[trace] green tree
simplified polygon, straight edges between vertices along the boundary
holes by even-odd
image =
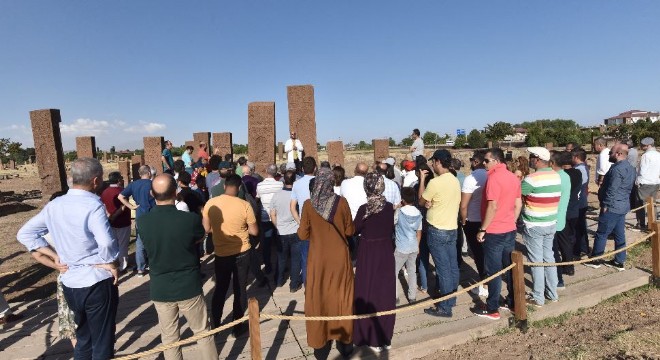
[[[509,123],[500,121],[495,123],[491,125],[488,124],[485,131],[487,139],[493,141],[502,141],[507,136],[514,134],[513,126]]]
[[[234,144],[233,147],[233,153],[236,154],[247,154],[248,150],[248,146],[247,145],[239,144]]]
[[[357,144],[356,145],[356,150],[371,150],[372,148],[372,143],[367,143],[366,141],[362,140]]]
[[[476,129],[473,129],[468,135],[466,140],[471,148],[484,148],[486,145],[486,138],[484,134],[480,131]]]
[[[389,147],[395,147],[396,145],[396,141],[391,137],[389,137]]]
[[[431,145],[436,144],[441,137],[436,133],[431,131],[427,131],[422,135],[422,139],[424,143],[424,144]]]
[[[467,139],[465,135],[458,135],[455,139],[455,143],[454,148],[463,148],[465,147],[467,143]]]
[[[400,145],[403,146],[408,147],[412,146],[413,142],[413,139],[409,136],[401,140]]]

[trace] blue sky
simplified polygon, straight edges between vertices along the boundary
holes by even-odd
[[[391,136],[400,141],[415,127],[442,133],[454,133],[456,128],[481,128],[496,121],[520,122],[543,118],[571,118],[586,126],[599,123],[602,119],[630,109],[660,110],[660,49],[655,28],[660,11],[660,1],[571,1],[253,1],[0,1],[0,135],[32,146],[29,110],[58,107],[63,115],[62,129],[65,150],[75,148],[74,136],[95,135],[100,148],[141,148],[142,136],[161,135],[180,144],[199,131],[232,131],[235,143],[247,143],[247,103],[254,101],[276,101],[277,141],[288,138],[287,85],[314,84],[319,142],[341,138],[345,142]]]

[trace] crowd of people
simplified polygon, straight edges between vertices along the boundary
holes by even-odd
[[[128,247],[131,230],[131,210],[135,211],[136,246],[135,267],[138,276],[149,276],[150,296],[158,315],[163,345],[179,341],[179,316],[184,315],[195,334],[221,325],[224,305],[230,285],[233,293],[232,321],[243,317],[247,308],[247,288],[253,279],[255,286],[286,286],[293,294],[304,288],[306,316],[327,316],[365,314],[394,309],[404,295],[410,303],[429,293],[429,276],[439,297],[458,291],[460,270],[468,247],[480,281],[510,265],[517,233],[521,233],[529,262],[565,262],[604,254],[607,237],[613,233],[616,250],[625,246],[625,215],[649,196],[655,196],[660,185],[660,156],[651,137],[641,140],[643,154],[637,165],[637,154],[623,141],[608,149],[604,138],[596,138],[598,199],[601,206],[597,231],[590,250],[586,229],[587,202],[590,170],[586,163],[586,151],[577,144],[568,144],[566,151],[550,151],[541,147],[527,147],[528,156],[513,160],[498,148],[474,151],[469,160],[470,174],[466,176],[460,169],[464,165],[446,149],[436,150],[427,160],[418,128],[413,131],[409,157],[398,164],[393,157],[370,164],[358,162],[350,179],[343,167],[307,157],[294,131],[285,145],[287,164],[270,164],[258,175],[254,164],[241,157],[235,164],[230,156],[210,155],[202,142],[196,155],[189,146],[180,160],[173,160],[170,140],[163,151],[163,174],[148,166],[139,167],[139,179],[124,186],[125,178],[113,171],[104,182],[102,165],[95,159],[81,158],[72,163],[69,192],[55,195],[42,211],[23,226],[16,236],[38,261],[59,271],[60,332],[73,340],[76,358],[111,358],[114,353],[118,277],[129,269]],[[318,358],[327,357],[333,340],[341,354],[348,356],[355,346],[368,346],[377,352],[390,349],[396,316],[389,315],[367,319],[306,322],[307,340]],[[532,288],[526,304],[537,307],[558,300],[565,278],[576,273],[573,266],[532,268]],[[502,277],[496,277],[473,291],[485,300],[470,310],[477,316],[495,320],[514,307],[512,280],[508,273],[503,276],[509,294],[501,297]],[[201,257],[213,254],[215,284],[209,321],[202,289]],[[424,310],[429,316],[451,318],[456,304],[455,296]],[[212,336],[198,341],[200,359],[217,359],[218,355]],[[603,265],[623,271],[626,253],[621,251],[610,261],[594,260],[585,264],[595,269]],[[181,359],[181,349],[176,347],[164,352],[165,359]],[[246,322],[233,326],[234,337],[247,333]],[[638,228],[645,228],[643,208],[637,212]]]

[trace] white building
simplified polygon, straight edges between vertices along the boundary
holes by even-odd
[[[635,123],[640,120],[650,119],[651,122],[654,122],[660,119],[660,113],[656,112],[643,111],[639,110],[630,110],[609,118],[604,119],[605,126],[606,125],[631,124]]]

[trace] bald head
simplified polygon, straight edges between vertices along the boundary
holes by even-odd
[[[174,201],[176,197],[176,190],[177,186],[175,180],[171,175],[167,174],[162,174],[155,177],[152,182],[152,193],[158,205],[174,204]]]
[[[356,166],[354,173],[355,176],[365,176],[368,172],[369,169],[367,164],[363,162],[359,162]]]

